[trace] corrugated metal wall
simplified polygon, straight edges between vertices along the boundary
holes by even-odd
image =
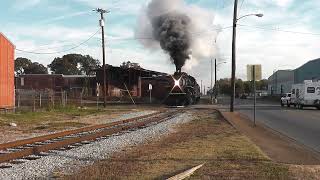
[[[13,108],[14,106],[14,54],[14,46],[4,35],[0,33],[0,108]]]
[[[294,71],[294,79],[295,83],[303,83],[305,79],[306,80],[320,80],[320,59],[317,59],[310,61],[295,70]]]

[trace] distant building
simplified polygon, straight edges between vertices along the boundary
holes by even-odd
[[[280,95],[291,91],[291,87],[294,82],[294,71],[290,70],[279,70],[274,73],[268,78],[268,94],[271,95]]]
[[[10,42],[1,32],[0,34],[0,108],[13,108],[15,105],[14,83],[14,54],[15,48],[12,42]]]
[[[292,84],[296,84],[301,83],[305,80],[311,80],[316,81],[320,80],[320,58],[314,60],[312,60],[308,62],[300,67],[294,70],[281,70],[277,71],[271,75],[268,79],[268,94],[271,95],[280,95],[291,91],[291,88]]]

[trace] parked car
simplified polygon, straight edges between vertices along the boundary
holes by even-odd
[[[292,103],[291,100],[291,98],[292,94],[290,93],[286,93],[282,98],[281,96],[281,101],[280,102],[282,107],[285,105],[287,105],[287,107],[290,107]]]
[[[240,99],[247,99],[247,95],[246,94],[242,94],[240,97]]]

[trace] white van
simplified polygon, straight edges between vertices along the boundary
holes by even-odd
[[[303,82],[305,83],[299,84],[293,84],[292,87],[290,102],[290,104],[293,104],[296,108],[296,106],[301,109],[303,109],[303,107],[316,107],[319,111],[320,109],[320,81],[314,82],[310,80],[307,80]]]

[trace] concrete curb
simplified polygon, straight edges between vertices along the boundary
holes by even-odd
[[[280,138],[285,141],[287,141],[298,147],[299,147],[314,155],[315,158],[320,161],[320,152],[318,152],[309,147],[286,135],[268,126],[258,122],[257,121],[256,126],[258,126],[264,129],[269,132],[272,133]],[[242,134],[246,136],[250,139],[252,139],[251,138],[244,134],[229,118],[224,115],[224,114],[220,109],[216,108],[215,110],[221,115],[221,117],[233,127],[236,129]],[[240,117],[247,120],[251,121],[251,119],[245,115],[239,113]]]

